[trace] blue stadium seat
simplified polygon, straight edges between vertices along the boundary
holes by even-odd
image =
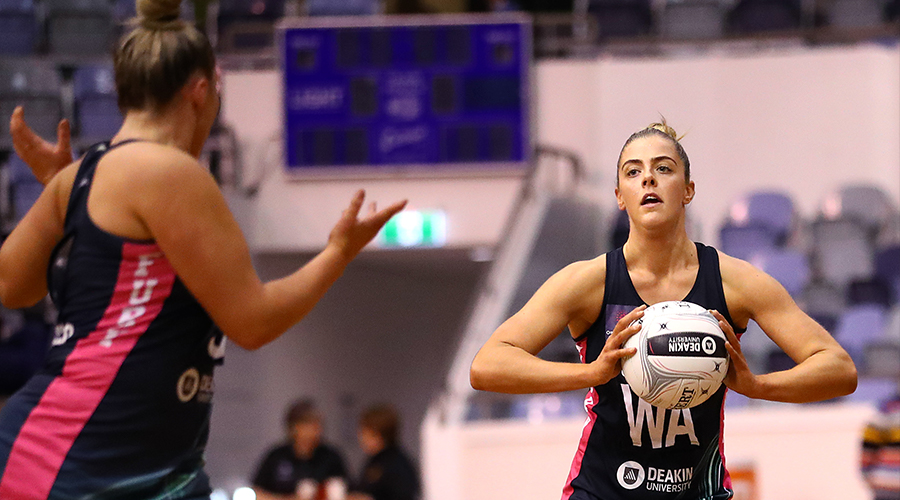
[[[880,377],[889,378],[900,381],[900,342],[897,342],[892,339],[883,339],[871,343],[864,348],[863,366],[859,368],[866,376],[873,377]]]
[[[755,34],[771,32],[794,30],[801,27],[801,11],[799,2],[792,0],[740,0],[727,15],[727,25],[730,32],[737,34]]]
[[[52,326],[36,319],[25,319],[23,325],[9,337],[0,341],[0,395],[9,395],[19,389],[41,366],[49,348],[52,331]]]
[[[306,0],[306,7],[308,15],[313,16],[365,15],[374,15],[379,13],[381,8],[381,2],[374,0]]]
[[[859,184],[844,186],[826,196],[821,204],[820,211],[823,218],[830,220],[852,220],[864,226],[873,242],[877,239],[879,232],[896,222],[900,215],[887,193],[877,185]]]
[[[732,204],[729,215],[732,223],[739,226],[755,224],[769,228],[775,234],[777,245],[784,245],[787,241],[794,226],[795,210],[792,198],[786,193],[778,191],[755,191],[749,193]]]
[[[875,275],[886,282],[891,288],[893,296],[893,303],[900,303],[900,244],[897,244],[877,250],[875,256]]]
[[[846,307],[845,293],[840,287],[822,280],[810,282],[804,290],[798,302],[804,311],[831,333],[834,333],[840,312]]]
[[[660,32],[664,37],[672,39],[714,39],[719,38],[724,34],[725,16],[724,4],[718,0],[667,0],[663,9],[660,25]]]
[[[873,275],[874,267],[874,253],[872,237],[868,228],[855,220],[847,218],[832,220],[823,219],[816,221],[811,225],[812,239],[812,257],[815,273],[819,277],[845,289],[849,282],[855,279],[866,279]]]
[[[810,276],[810,270],[807,257],[804,253],[789,249],[770,249],[755,256],[751,261],[755,265],[781,283],[795,300],[801,295],[809,282]]]
[[[859,379],[856,391],[840,399],[845,402],[877,404],[896,394],[897,390],[897,380],[892,378],[869,378],[865,377]]]
[[[893,302],[893,293],[890,285],[879,276],[869,278],[852,280],[848,285],[846,292],[848,305],[873,304],[879,305],[888,308]]]
[[[274,22],[284,16],[285,0],[220,0],[217,18],[218,47],[225,52],[251,52],[269,48],[274,46]]]
[[[115,86],[115,79],[112,66],[86,66],[77,68],[74,73],[73,78],[75,105],[75,125],[78,131],[78,136],[83,143],[92,143],[110,139],[118,130],[122,123],[123,119],[117,104],[117,96]]]
[[[0,0],[0,55],[29,55],[34,53],[39,41],[39,20],[33,0]]]
[[[827,3],[826,17],[828,25],[843,28],[856,28],[878,26],[883,22],[883,2],[876,0],[833,0]]]
[[[12,154],[6,167],[10,170],[8,176],[10,193],[12,201],[12,216],[15,221],[20,220],[31,207],[43,191],[43,186],[35,177],[31,172],[30,168],[17,155]]]
[[[111,0],[43,0],[49,52],[56,54],[90,56],[108,55],[111,51],[114,31],[113,26],[113,5]]]
[[[653,24],[651,8],[649,0],[591,0],[588,7],[589,14],[596,18],[599,37],[603,39],[649,35]]]
[[[735,225],[727,222],[719,231],[719,248],[726,254],[741,259],[751,261],[754,256],[773,251],[778,247],[778,235],[769,226],[753,223],[745,225]]]
[[[865,349],[868,344],[884,339],[885,327],[887,317],[886,310],[883,306],[872,304],[862,304],[854,306],[850,306],[840,315],[834,336],[837,341],[842,345],[857,363],[862,363]]]
[[[60,75],[52,64],[43,61],[23,59],[19,60],[0,60],[0,117],[4,117],[0,122],[0,147],[12,145],[9,136],[9,117],[16,105],[24,105],[26,119],[31,127],[44,138],[53,140],[56,136],[56,127],[62,116],[62,107]]]

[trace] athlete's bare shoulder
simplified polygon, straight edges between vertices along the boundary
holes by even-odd
[[[727,255],[719,251],[719,264],[723,288],[730,313],[736,322],[742,323],[753,316],[753,311],[758,309],[762,303],[776,298],[781,299],[785,292],[776,280],[747,261]]]
[[[605,288],[606,266],[606,255],[604,254],[589,260],[573,262],[561,270],[551,279],[554,283],[554,287],[561,300],[567,303],[574,319],[568,324],[573,335],[578,334],[595,321],[601,310]]]

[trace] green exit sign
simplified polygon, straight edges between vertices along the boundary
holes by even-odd
[[[446,221],[445,214],[441,211],[425,211],[407,210],[399,213],[390,220],[382,229],[378,236],[378,243],[383,247],[439,247],[444,245],[446,241]]]

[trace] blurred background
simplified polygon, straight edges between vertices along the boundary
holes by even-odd
[[[726,454],[739,500],[872,498],[859,469],[862,432],[879,403],[897,392],[900,378],[900,11],[897,0],[469,0],[224,0],[183,5],[184,15],[211,35],[223,70],[222,111],[202,157],[219,181],[249,243],[262,278],[278,278],[303,264],[322,247],[332,226],[356,189],[383,204],[407,197],[410,205],[349,268],[310,315],[280,339],[252,354],[232,345],[218,374],[207,468],[219,499],[241,497],[265,449],[283,437],[282,412],[297,397],[313,398],[322,412],[325,439],[343,451],[353,471],[365,460],[356,438],[358,413],[373,402],[389,401],[403,417],[401,440],[420,466],[426,500],[558,497],[584,424],[583,392],[533,396],[509,396],[474,392],[468,384],[468,364],[495,327],[521,307],[543,281],[571,261],[593,257],[623,244],[628,222],[614,205],[615,161],[628,135],[664,116],[684,137],[698,193],[688,212],[691,237],[751,262],[782,282],[794,299],[853,355],[861,375],[858,391],[839,400],[807,405],[769,404],[730,394],[726,402]],[[70,118],[77,150],[110,137],[120,125],[109,48],[134,12],[133,0],[0,0],[0,218],[6,235],[42,190],[11,149],[7,118],[16,104],[25,104],[27,121],[50,140],[60,117]],[[25,311],[0,311],[0,395],[9,395],[39,367],[52,330],[53,306],[46,304]],[[741,341],[756,373],[784,369],[794,364],[753,323]],[[565,331],[540,356],[555,360],[577,362],[574,344]]]

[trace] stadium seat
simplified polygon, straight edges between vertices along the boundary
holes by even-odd
[[[19,221],[31,207],[43,191],[44,186],[39,182],[31,172],[29,167],[18,156],[12,154],[6,167],[10,170],[8,175],[12,209],[11,217],[15,221]]]
[[[778,236],[771,228],[765,225],[754,223],[743,225],[735,225],[727,222],[719,231],[719,249],[728,255],[741,259],[750,261],[757,255],[775,250],[778,246]]]
[[[811,224],[812,240],[812,259],[815,275],[845,289],[850,280],[865,279],[873,275],[874,267],[874,252],[872,239],[869,230],[854,219],[843,218],[834,220],[821,219]]]
[[[660,25],[660,31],[663,37],[671,39],[714,39],[719,38],[724,34],[725,15],[724,4],[718,0],[667,0],[663,9]]]
[[[117,104],[117,99],[114,76],[112,66],[86,66],[77,68],[74,73],[73,80],[75,107],[75,124],[80,141],[84,144],[88,144],[110,139],[117,131],[121,125],[123,119]]]
[[[767,369],[771,353],[781,350],[765,333],[756,322],[751,320],[748,323],[746,332],[741,336],[740,341],[741,347],[744,354],[751,369],[755,373],[765,372]]]
[[[374,0],[306,0],[306,7],[308,15],[313,16],[346,15],[371,15],[378,14],[381,9],[381,2]]]
[[[807,257],[804,253],[789,249],[770,249],[756,255],[750,262],[777,280],[787,290],[790,295],[796,299],[800,297],[809,282],[810,276],[810,270]]]
[[[885,191],[879,187],[872,185],[861,184],[844,186],[826,196],[821,204],[820,210],[822,218],[829,220],[849,219],[863,225],[874,242],[877,238],[879,232],[894,223],[900,215]]]
[[[21,60],[0,60],[0,117],[6,117],[0,120],[0,146],[10,147],[11,143],[9,136],[9,117],[16,105],[24,105],[26,119],[31,127],[41,136],[47,139],[55,139],[57,125],[62,116],[61,84],[59,74],[51,64],[43,61],[25,59]]]
[[[777,191],[754,191],[746,195],[731,205],[729,215],[732,225],[740,226],[749,225],[760,225],[768,228],[774,233],[777,245],[781,246],[786,243],[794,226],[795,212],[794,203],[788,194]]]
[[[876,26],[881,25],[883,12],[882,2],[875,0],[833,0],[827,3],[827,7],[826,16],[828,25],[841,28],[856,28]]]
[[[801,27],[801,10],[798,2],[791,0],[740,0],[727,15],[727,27],[730,32],[736,34],[757,34],[761,33],[794,30]]]
[[[846,306],[845,294],[842,289],[833,284],[820,280],[810,282],[805,288],[798,302],[803,310],[830,332],[834,333],[839,314]]]
[[[274,47],[274,23],[284,15],[285,0],[221,0],[219,4],[217,19],[218,45],[220,49],[226,52],[252,52]]]
[[[43,0],[49,52],[56,54],[87,56],[107,55],[111,51],[113,39],[113,4],[108,0]]]
[[[43,362],[50,345],[52,326],[35,319],[25,319],[20,327],[7,338],[0,339],[0,395],[9,395],[19,389],[40,367]],[[10,312],[6,311],[4,316],[8,317]]]
[[[862,370],[866,376],[890,378],[896,380],[900,380],[900,342],[895,342],[887,339],[876,341],[871,343],[864,348],[864,354]]]
[[[39,39],[38,35],[39,21],[33,0],[0,0],[0,55],[11,55],[16,56],[29,55],[35,52]]]
[[[893,302],[893,292],[889,284],[878,275],[872,278],[852,280],[848,285],[847,290],[847,305],[876,304],[888,308]]]
[[[893,294],[893,302],[900,303],[900,244],[896,244],[876,251],[875,256],[875,275],[889,284]]]
[[[897,390],[897,380],[892,378],[866,378],[859,379],[856,391],[840,399],[845,402],[877,404],[896,394]]]
[[[894,22],[900,19],[900,0],[889,0],[884,7],[884,20],[888,22]]]
[[[596,18],[598,27],[598,34],[601,39],[642,36],[650,34],[652,26],[652,14],[649,0],[589,0],[588,13]]]
[[[866,346],[872,343],[883,339],[885,333],[886,311],[883,306],[872,304],[862,304],[847,307],[840,316],[834,334],[835,339],[842,345],[857,363],[863,362],[863,357]]]

